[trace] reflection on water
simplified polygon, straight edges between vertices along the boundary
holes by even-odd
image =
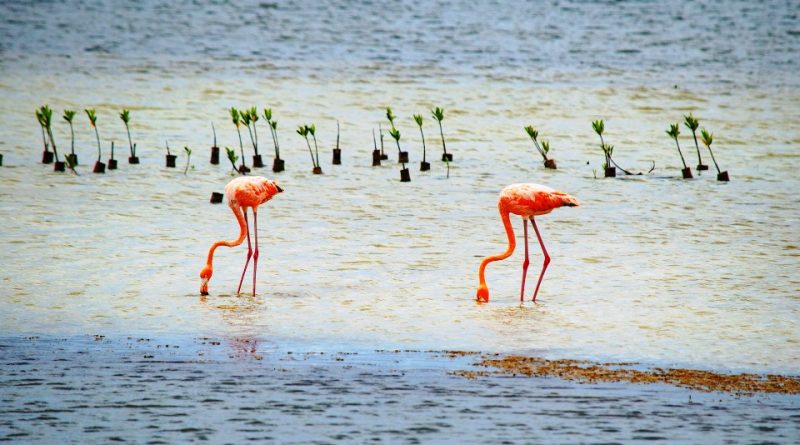
[[[800,102],[795,75],[798,47],[786,5],[700,5],[697,12],[679,2],[627,7],[624,13],[607,13],[602,5],[557,4],[530,16],[501,1],[498,7],[429,4],[396,13],[396,28],[385,27],[376,5],[344,8],[332,1],[326,21],[307,20],[308,8],[255,7],[252,17],[231,4],[186,8],[142,4],[121,6],[57,4],[48,12],[22,4],[6,4],[1,15],[0,150],[5,156],[0,173],[0,324],[4,333],[172,333],[299,342],[332,349],[397,347],[549,351],[559,356],[593,357],[751,370],[795,370],[800,362],[798,220]],[[231,179],[227,166],[207,164],[213,120],[221,147],[239,145],[226,108],[255,105],[273,107],[287,170],[276,176],[286,191],[261,208],[259,296],[233,296],[244,259],[245,249],[219,249],[208,299],[196,297],[199,269],[213,240],[235,238],[238,229],[229,209],[206,202]],[[517,304],[522,252],[487,268],[492,303],[474,304],[477,266],[483,256],[503,251],[505,239],[496,208],[496,195],[505,184],[537,181],[578,196],[583,206],[542,217],[538,223],[552,260],[535,306]],[[99,176],[87,170],[96,157],[94,136],[84,118],[76,118],[76,144],[81,176],[55,175],[37,163],[42,145],[31,111],[45,102],[55,109],[97,107],[106,160],[108,142],[128,140],[117,114],[122,107],[132,108],[131,131],[143,164],[129,167],[121,154],[120,170]],[[705,172],[692,181],[680,181],[680,158],[664,130],[691,110],[714,135],[715,155],[733,181],[724,185]],[[412,183],[401,184],[394,160],[370,168],[371,130],[382,121],[387,104],[397,113],[403,149],[411,152]],[[614,159],[626,168],[645,169],[655,160],[655,174],[631,179],[594,180],[603,156],[589,122],[604,118],[607,142],[615,145]],[[560,170],[545,172],[521,127],[533,123],[550,142]],[[292,128],[316,122],[324,175],[312,176],[305,144]],[[449,180],[439,159],[438,131],[426,109],[445,107],[444,134],[455,157]],[[163,167],[164,141],[195,150],[189,175]],[[424,113],[431,172],[418,172],[422,148],[412,113]],[[337,119],[341,122],[342,166],[329,165]],[[686,131],[679,137],[688,163],[695,165],[693,141]],[[62,153],[69,142],[68,126],[58,121],[54,133]],[[242,45],[248,35],[261,35],[267,25],[268,43]],[[719,18],[707,28],[696,26],[695,13]],[[265,128],[261,126],[262,153],[272,156]],[[542,260],[535,242],[531,244],[532,267]],[[443,24],[445,8],[454,21]],[[242,26],[221,26],[228,19]]]

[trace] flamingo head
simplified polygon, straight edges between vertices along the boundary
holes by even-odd
[[[200,292],[202,296],[208,295],[208,283],[212,276],[213,270],[210,265],[207,265],[201,270],[200,275],[201,281]]]
[[[489,292],[488,287],[484,284],[480,284],[477,290],[476,298],[479,303],[487,303],[489,300]]]

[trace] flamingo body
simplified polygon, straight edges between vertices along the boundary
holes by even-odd
[[[508,247],[504,253],[487,257],[482,260],[479,269],[479,286],[477,290],[477,301],[482,302],[489,302],[489,291],[485,281],[485,268],[490,263],[508,258],[515,251],[516,241],[510,219],[510,214],[520,215],[523,219],[525,238],[525,260],[523,264],[523,273],[520,299],[523,300],[526,275],[528,266],[527,221],[530,220],[535,230],[545,257],[543,266],[533,298],[534,303],[539,287],[550,259],[545,248],[533,217],[547,214],[556,208],[566,206],[572,207],[580,205],[577,198],[566,193],[558,191],[546,186],[532,183],[523,183],[506,186],[499,194],[498,207],[508,238]]]
[[[213,255],[218,246],[234,247],[240,245],[246,237],[248,241],[248,250],[246,262],[242,274],[237,292],[239,293],[246,270],[252,257],[254,261],[253,280],[253,292],[255,296],[255,289],[258,255],[259,257],[257,230],[257,208],[262,204],[270,200],[277,194],[283,191],[276,182],[260,176],[243,176],[232,180],[225,186],[225,193],[228,200],[228,204],[235,216],[240,227],[239,237],[234,241],[216,241],[209,250],[206,263],[200,273],[201,283],[200,291],[202,295],[208,295],[208,283],[213,273]],[[254,220],[255,250],[251,249],[250,232],[247,217],[247,208],[252,210]]]

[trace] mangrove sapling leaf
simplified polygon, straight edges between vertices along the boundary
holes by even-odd
[[[101,147],[100,143],[99,134],[96,124],[97,120],[96,109],[86,109],[84,110],[89,119],[90,125],[94,128],[96,135],[98,150],[98,158],[97,162],[101,162]]]
[[[252,118],[249,109],[239,110],[240,116],[240,120],[247,128],[251,143],[254,149],[255,154],[257,155],[257,148],[251,126]]]
[[[401,149],[399,142],[401,135],[399,130],[393,126],[390,130],[389,132],[393,139],[395,139],[398,150],[400,160],[402,163],[403,169],[406,169],[405,164],[404,159],[401,155],[400,157]]]
[[[259,155],[258,150],[258,145],[257,126],[256,124],[259,119],[259,117],[255,106],[250,108],[249,113],[250,119],[253,124],[253,128],[254,140],[253,144],[254,146],[254,150],[257,156]]]
[[[47,140],[46,132],[45,127],[43,123],[43,118],[41,112],[41,108],[35,110],[35,115],[38,123],[39,123],[43,141],[44,149],[45,152],[49,152],[49,144]]]
[[[315,167],[320,168],[319,159],[318,148],[317,141],[315,135],[316,129],[315,124],[311,124],[311,125],[307,127],[308,132],[312,135],[315,145],[315,152],[316,156]]]
[[[701,131],[701,139],[704,144],[708,149],[710,153],[715,166],[719,174],[721,171],[716,161],[712,150],[711,149],[711,145],[713,141],[713,134],[709,132],[704,128]]]
[[[669,136],[675,140],[677,148],[683,164],[684,168],[687,168],[684,157],[683,158],[682,152],[679,145],[678,139],[678,135],[680,134],[679,126],[676,122],[676,124],[670,124],[670,128],[665,131]]]
[[[541,145],[543,153],[545,157],[545,160],[547,160],[547,156],[545,156],[549,153],[550,149],[550,146],[549,141],[543,139]]]
[[[393,128],[394,126],[394,120],[396,117],[393,113],[391,108],[387,106],[386,111],[386,116],[390,123]]]
[[[444,118],[444,108],[437,107],[431,110],[432,115],[437,122],[440,130],[440,134],[442,141],[443,151],[446,158],[447,153],[446,148],[445,139],[443,135],[442,121]],[[449,171],[449,164],[448,166],[448,173]],[[448,176],[449,178],[449,173]]]
[[[540,154],[544,159],[545,162],[548,161],[545,150],[544,152],[538,142],[538,137],[539,133],[532,125],[524,126],[524,129],[534,143],[535,147]]]
[[[263,113],[264,117],[267,122],[270,129],[276,155],[275,154],[276,159],[280,159],[276,131],[277,125],[277,121],[273,124],[272,117],[272,110],[269,108],[264,108]]]
[[[190,159],[192,152],[186,145],[184,148],[184,149],[187,155],[187,159],[186,166],[184,171],[184,175],[187,175],[190,163]]]
[[[235,172],[240,173],[236,166],[236,162],[238,161],[238,155],[234,152],[236,151],[226,146],[225,149],[228,158],[232,166],[232,170]]]
[[[240,144],[240,148],[242,165],[242,171],[244,172],[246,167],[245,156],[244,157],[243,144],[240,130],[240,126],[242,122],[242,117],[239,111],[235,108],[231,107],[229,111],[231,119],[234,124],[236,128]]]
[[[701,170],[703,165],[700,153],[698,141],[696,136],[696,132],[699,126],[699,120],[693,116],[691,111],[688,116],[684,114],[684,125],[692,131],[692,133],[698,157],[698,170]]]
[[[273,135],[276,154],[276,159],[280,159],[279,149],[279,145],[277,133],[278,121],[272,121],[270,125]]]
[[[73,120],[77,112],[73,110],[65,109],[62,118],[69,123],[71,135],[71,155],[75,156],[74,155],[74,135]]]
[[[422,162],[425,163],[426,161],[426,148],[423,129],[423,116],[420,114],[414,114],[413,117],[418,126],[420,130],[423,147],[423,158]],[[374,133],[373,136],[374,138]]]
[[[306,125],[302,125],[297,128],[296,132],[300,135],[303,136],[307,144],[308,149],[311,157],[312,163],[314,168],[317,168],[317,166],[312,149],[311,149],[309,140],[308,139],[309,127]]]
[[[120,117],[124,124],[126,128],[127,135],[129,140],[129,146],[131,157],[136,157],[135,150],[131,137],[129,129],[130,115],[130,109],[123,109],[121,113],[120,112]]]
[[[40,109],[39,117],[41,118],[40,123],[45,129],[48,137],[55,157],[55,162],[60,163],[57,150],[56,145],[54,141],[52,130],[52,109],[47,105],[43,105]]]

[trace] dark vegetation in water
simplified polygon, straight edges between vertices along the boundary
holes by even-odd
[[[332,165],[341,165],[341,159],[340,138],[340,125],[337,119],[337,128],[336,145],[333,150]]]
[[[676,124],[670,124],[670,128],[666,132],[670,137],[674,139],[679,154],[684,168],[682,170],[683,179],[692,179],[693,177],[691,170],[686,164],[686,163],[679,145],[678,136],[680,133],[679,126],[676,122]]]
[[[52,131],[52,110],[46,104],[35,111],[42,135],[44,148],[42,163],[55,163],[54,171],[65,171],[65,167],[77,174],[78,157],[75,151],[74,110],[65,109],[62,117],[70,125],[71,149],[62,163],[58,154]],[[231,107],[228,111],[237,131],[241,157],[225,146],[227,156],[238,173],[245,174],[251,171],[245,162],[241,126],[246,125],[255,154],[253,158],[254,167],[264,167],[258,148],[257,123],[260,119],[255,106],[242,110]],[[643,175],[622,168],[613,160],[614,146],[604,141],[604,120],[596,120],[592,122],[593,131],[599,136],[604,156],[603,168],[605,177],[615,177],[618,169],[626,175]],[[409,161],[409,152],[402,150],[400,144],[400,131],[395,124],[397,118],[390,107],[386,107],[386,117],[390,124],[389,134],[394,138],[398,151],[398,161],[401,165],[401,182],[410,182],[410,173],[406,165]],[[111,141],[111,156],[107,165],[101,161],[102,151],[95,109],[84,109],[95,133],[98,149],[98,158],[92,170],[96,173],[104,173],[106,169],[112,170],[117,168],[117,161],[114,157],[116,145]],[[319,151],[315,124],[298,126],[297,131],[305,140],[312,162],[314,174],[322,174],[319,158]],[[278,121],[274,119],[272,109],[264,108],[263,115],[271,132],[275,153],[272,169],[276,174],[285,170],[285,164],[281,156],[277,131]],[[546,169],[556,169],[556,162],[550,155],[550,141],[540,139],[538,130],[531,125],[523,127],[542,158]],[[442,161],[446,163],[448,179],[450,174],[450,162],[453,156],[447,149],[443,131],[444,108],[436,107],[430,110],[438,125],[442,142]],[[130,130],[131,112],[126,107],[118,114],[125,126],[130,152],[129,163],[138,165],[137,144],[133,143]],[[691,130],[698,157],[698,172],[708,168],[702,162],[697,134],[699,120],[690,113],[684,116],[684,125]],[[384,149],[382,124],[379,123],[380,150],[373,128],[372,166],[381,166],[381,161],[389,158]],[[709,151],[716,169],[718,181],[729,181],[729,172],[721,170],[711,149],[712,135],[705,128],[701,130],[701,140]],[[427,160],[427,146],[423,128],[424,120],[422,114],[413,114],[413,118],[419,129],[423,151],[423,157],[420,163],[420,171],[430,171],[430,164]],[[684,178],[692,178],[691,170],[687,165],[677,137],[680,133],[679,124],[671,124],[667,134],[674,139],[683,165],[682,173]],[[337,119],[336,145],[333,149],[332,164],[341,166],[341,125]],[[220,148],[217,144],[216,129],[212,121],[213,144],[210,161],[212,165],[218,165]],[[176,168],[177,155],[172,154],[167,146],[166,164],[167,168]],[[310,146],[309,134],[314,141],[314,150]],[[647,174],[656,169],[654,162]],[[189,162],[189,158],[184,173],[188,174]],[[186,151],[188,159],[191,151]]]
[[[550,149],[549,141],[543,140],[541,146],[540,146],[538,142],[538,138],[539,132],[531,125],[527,125],[524,129],[534,143],[535,147],[540,154],[543,158],[545,168],[552,169],[557,169],[556,163],[554,159],[548,158],[548,154]]]
[[[420,171],[430,171],[430,163],[426,159],[426,147],[423,129],[423,118],[421,114],[412,115],[420,130],[421,138],[423,149],[423,159],[420,164]]]

